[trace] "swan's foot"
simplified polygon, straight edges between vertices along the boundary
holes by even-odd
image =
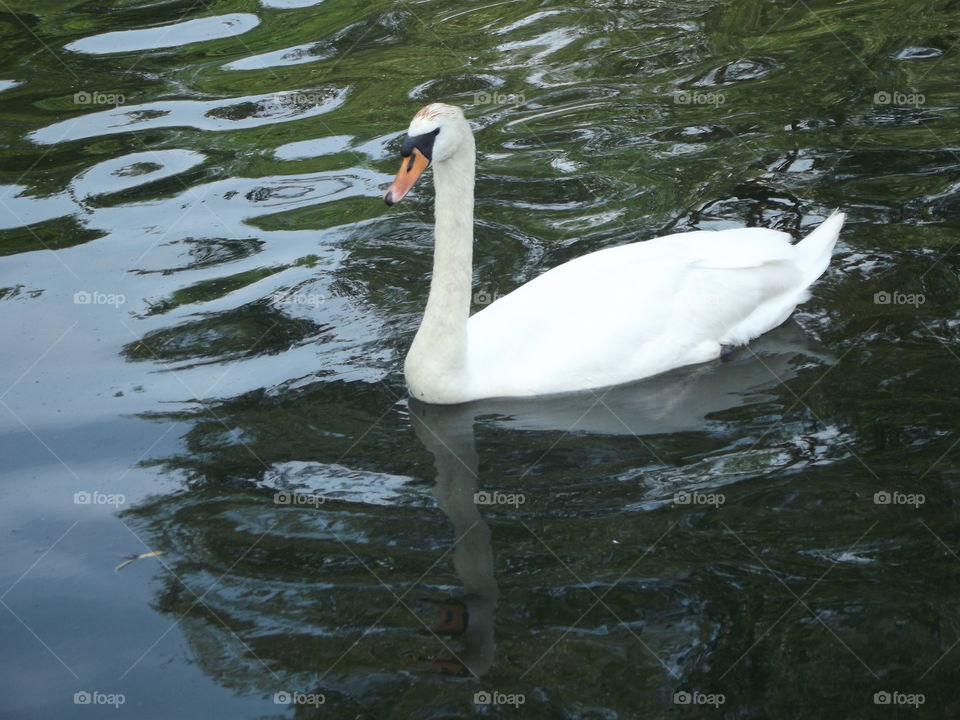
[[[723,362],[729,361],[734,355],[738,347],[734,345],[721,345],[720,354],[720,360]]]
[[[441,635],[456,636],[462,634],[466,629],[469,619],[466,605],[462,602],[455,600],[440,601],[426,600],[437,607],[441,613],[440,619],[435,623],[420,630],[421,634],[431,633]]]

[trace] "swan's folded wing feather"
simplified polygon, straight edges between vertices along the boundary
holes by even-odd
[[[485,385],[484,394],[546,393],[565,386],[602,386],[651,375],[675,366],[705,361],[718,354],[720,341],[767,302],[787,293],[801,276],[789,259],[793,250],[785,234],[761,229],[757,232],[733,231],[689,233],[602,250],[558,266],[491,304],[471,318],[468,327],[471,374]],[[767,315],[780,315],[779,302]]]

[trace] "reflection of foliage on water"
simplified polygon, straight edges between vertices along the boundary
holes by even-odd
[[[262,390],[218,402],[188,413],[186,418],[191,424],[185,439],[185,454],[160,461],[166,470],[185,473],[194,482],[204,484],[214,481],[229,482],[269,479],[273,466],[292,461],[325,463],[330,464],[343,461],[368,470],[409,474],[419,467],[418,477],[430,477],[422,466],[422,453],[405,442],[398,444],[398,439],[411,440],[410,427],[404,424],[401,406],[392,407],[403,388],[358,383],[331,382],[316,384],[304,389],[282,389]],[[151,414],[156,419],[175,420],[182,417],[181,413]]]
[[[274,505],[271,492],[210,490],[199,488],[192,492],[162,498],[127,512],[127,521],[168,549],[165,559],[175,574],[163,574],[155,608],[179,621],[198,663],[222,684],[243,692],[270,695],[283,690],[325,694],[327,711],[338,717],[354,717],[350,712],[430,707],[447,688],[449,706],[464,705],[469,689],[449,693],[450,683],[427,670],[429,658],[450,655],[435,638],[418,634],[421,624],[405,607],[395,604],[396,596],[417,584],[406,600],[426,623],[434,620],[419,600],[424,595],[443,597],[459,584],[448,562],[440,562],[425,580],[422,576],[452,542],[450,531],[429,509],[350,506],[333,501],[320,508],[301,509]],[[408,674],[420,673],[422,681],[411,687]],[[373,573],[390,587],[380,585]]]
[[[18,228],[0,231],[0,256],[47,250],[60,250],[93,241],[104,236],[103,232],[82,227],[74,217],[69,218],[60,218],[32,225],[28,228]]]
[[[224,313],[213,314],[178,326],[154,331],[127,345],[123,352],[126,359],[166,362],[205,358],[224,360],[279,353],[306,342],[322,342],[323,335],[330,330],[308,319],[293,318],[275,309],[264,301]],[[203,289],[215,293],[227,290],[217,287]],[[237,281],[246,284],[249,278]]]

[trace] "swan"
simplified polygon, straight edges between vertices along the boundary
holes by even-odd
[[[435,243],[432,278],[423,318],[405,359],[404,372],[410,395],[427,404],[453,404],[488,398],[532,397],[605,388],[718,358],[725,347],[744,344],[783,323],[809,295],[809,288],[828,267],[845,216],[837,211],[796,245],[786,233],[758,227],[679,233],[592,252],[551,269],[471,316],[475,149],[473,133],[460,107],[434,102],[417,111],[401,149],[401,167],[382,197],[388,206],[401,201],[428,166],[433,166],[435,190]]]

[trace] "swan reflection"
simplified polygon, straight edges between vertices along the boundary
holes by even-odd
[[[474,423],[478,421],[514,431],[556,431],[580,433],[647,435],[695,430],[709,424],[709,416],[752,401],[796,374],[798,356],[823,356],[811,347],[811,341],[795,323],[789,322],[724,360],[696,368],[685,368],[637,383],[591,392],[524,400],[487,400],[455,405],[430,405],[411,399],[409,405],[411,422],[419,440],[434,458],[436,477],[431,493],[453,528],[452,560],[463,589],[458,597],[428,600],[440,617],[421,632],[437,635],[451,656],[431,659],[429,669],[448,674],[482,677],[495,665],[495,619],[498,596],[490,529],[481,512],[484,485],[479,475]],[[522,505],[514,503],[511,512],[522,513]]]

